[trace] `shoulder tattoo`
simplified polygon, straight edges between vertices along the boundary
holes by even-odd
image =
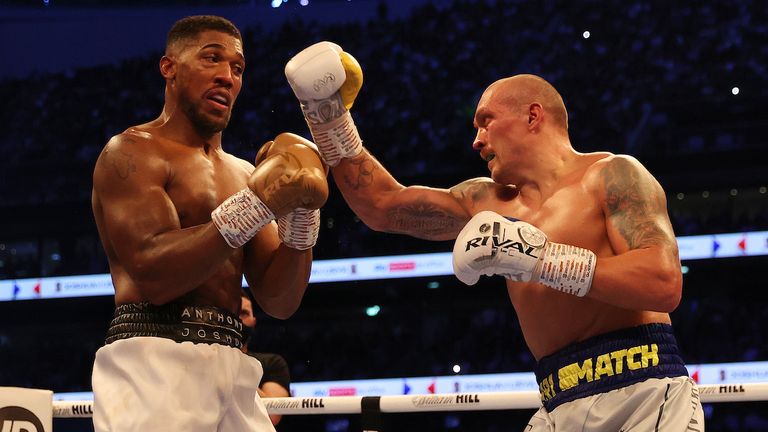
[[[486,199],[490,195],[491,186],[486,182],[468,181],[455,186],[451,189],[451,193],[458,199],[463,201],[469,199],[474,204]]]
[[[606,204],[612,221],[631,249],[636,249],[651,245],[667,244],[671,241],[669,233],[657,222],[659,214],[665,212],[664,202],[657,188],[628,160],[617,158],[605,166],[602,172],[606,195]]]
[[[125,180],[131,175],[129,174],[136,172],[136,165],[133,160],[133,155],[127,152],[123,149],[110,149],[108,145],[103,151],[104,156],[108,166],[112,167],[120,179]],[[135,142],[131,139],[127,138],[123,141],[129,144]]]

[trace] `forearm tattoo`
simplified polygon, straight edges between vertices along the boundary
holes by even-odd
[[[653,245],[668,245],[672,241],[669,234],[658,222],[658,215],[666,211],[659,193],[648,180],[644,178],[634,165],[625,159],[617,158],[606,166],[602,173],[606,191],[606,197],[609,216],[619,232],[632,250]]]
[[[364,157],[351,160],[350,162],[356,169],[356,173],[352,174],[346,174],[344,177],[344,183],[354,190],[364,189],[373,183],[373,179],[374,173],[379,167],[374,159],[366,152],[364,152]]]
[[[428,202],[423,201],[413,203],[395,208],[388,211],[387,217],[391,221],[394,232],[404,233],[421,238],[429,239],[438,236],[449,234],[455,234],[460,231],[466,222],[466,216],[453,214],[438,206]]]

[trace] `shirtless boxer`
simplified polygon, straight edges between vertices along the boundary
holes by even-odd
[[[164,108],[158,119],[130,128],[108,141],[94,168],[92,206],[97,226],[108,259],[115,292],[116,311],[104,346],[97,351],[92,380],[95,400],[94,423],[95,431],[274,431],[253,383],[261,380],[262,368],[258,361],[242,352],[243,327],[239,317],[243,275],[247,279],[252,295],[265,312],[282,320],[294,314],[300,303],[309,280],[313,246],[319,229],[319,207],[324,204],[328,192],[324,169],[317,153],[306,145],[311,143],[293,134],[280,134],[262,153],[258,166],[232,156],[222,148],[222,136],[242,84],[245,61],[239,30],[230,22],[217,16],[197,16],[180,19],[169,32],[165,53],[158,65],[166,83]]]
[[[567,111],[557,90],[539,76],[519,75],[497,81],[486,89],[476,108],[474,123],[478,133],[472,145],[489,167],[490,177],[467,180],[450,189],[400,185],[364,147],[349,112],[363,79],[359,64],[337,45],[323,41],[304,50],[289,61],[285,70],[320,152],[350,207],[371,229],[433,240],[456,239],[453,256],[455,273],[462,282],[472,285],[483,275],[504,275],[508,294],[518,316],[525,340],[537,361],[536,373],[543,405],[528,424],[527,431],[703,430],[703,416],[696,386],[689,377],[673,336],[669,315],[681,300],[682,278],[677,246],[666,208],[665,192],[651,174],[633,157],[605,152],[583,154],[574,150],[569,140]]]

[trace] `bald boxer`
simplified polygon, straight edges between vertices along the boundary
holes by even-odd
[[[252,383],[261,381],[261,363],[242,352],[244,326],[239,318],[243,275],[247,279],[252,296],[266,313],[283,320],[296,312],[307,286],[321,208],[328,194],[324,168],[316,152],[296,135],[282,134],[269,144],[257,167],[226,152],[222,147],[222,131],[226,128],[243,81],[245,62],[240,31],[227,19],[211,16],[192,16],[179,21],[171,28],[159,67],[165,82],[165,105],[157,120],[131,127],[108,141],[94,168],[92,205],[97,227],[108,259],[115,292],[116,311],[104,346],[97,351],[92,380],[95,400],[94,421],[95,431],[274,431],[273,427]]]
[[[519,75],[498,80],[486,88],[475,110],[474,125],[478,132],[472,146],[487,165],[491,177],[470,179],[448,189],[401,185],[364,147],[349,111],[363,81],[360,66],[336,44],[322,42],[306,48],[287,63],[285,71],[315,141],[350,207],[371,229],[432,240],[456,239],[453,253],[454,271],[461,281],[471,286],[484,276],[502,276],[528,346],[537,361],[536,373],[543,405],[531,420],[526,431],[703,430],[703,418],[696,385],[690,380],[673,335],[669,313],[676,308],[681,298],[682,278],[677,246],[666,208],[665,192],[651,174],[633,157],[602,152],[585,154],[576,151],[569,140],[567,111],[558,90],[537,75]]]

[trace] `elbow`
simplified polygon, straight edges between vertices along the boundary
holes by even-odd
[[[361,219],[365,224],[367,226],[372,230],[378,232],[390,232],[391,230],[388,223],[388,221],[386,218],[368,217],[370,218]]]
[[[138,251],[125,259],[123,259],[125,269],[133,282],[140,286],[152,287],[158,285],[158,278],[159,274],[157,262],[150,253]]]
[[[657,312],[671,313],[679,306],[682,296],[682,273],[679,263],[677,264],[668,266],[660,271],[657,281],[657,289],[659,294],[657,304]]]
[[[270,307],[265,309],[265,312],[272,317],[281,320],[286,320],[290,318],[298,309],[299,305],[297,304],[295,305],[282,305]]]
[[[361,221],[373,231],[391,233],[396,231],[391,223],[395,220],[391,217],[392,209],[382,205],[377,205],[376,207],[367,212],[359,214]]]
[[[301,302],[301,298],[295,299],[288,299],[285,297],[271,297],[261,296],[257,297],[255,296],[256,301],[266,314],[274,318],[281,320],[286,320],[293,316],[299,308]]]

